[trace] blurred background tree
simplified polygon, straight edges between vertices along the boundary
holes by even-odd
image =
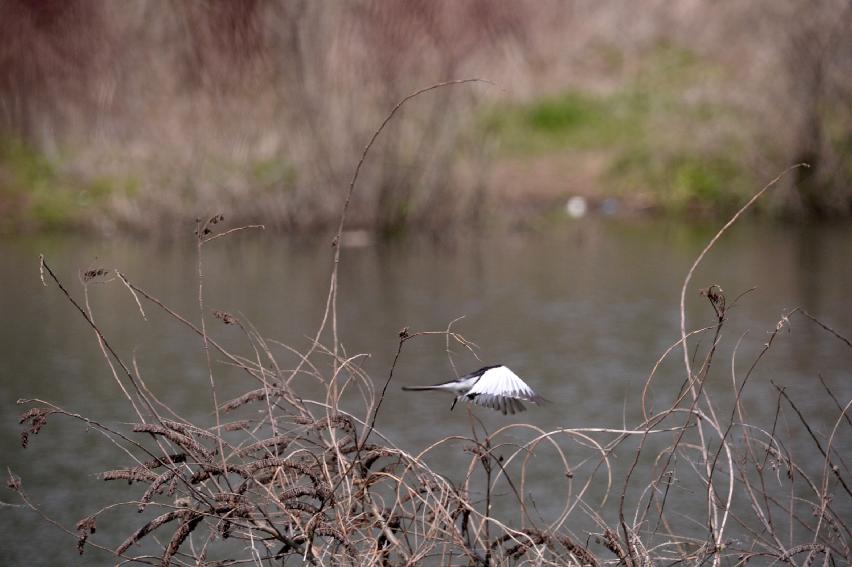
[[[105,231],[170,232],[201,213],[226,209],[235,217],[289,230],[323,229],[335,218],[352,168],[372,129],[400,97],[429,83],[473,76],[495,81],[496,85],[446,89],[417,102],[390,128],[365,172],[352,214],[353,224],[392,235],[409,227],[433,228],[491,218],[523,223],[560,207],[570,195],[583,195],[593,203],[614,197],[623,213],[653,210],[695,214],[721,214],[740,204],[761,182],[793,162],[806,161],[814,167],[790,182],[766,207],[776,215],[800,218],[848,217],[852,211],[852,48],[852,4],[847,0],[763,0],[756,2],[555,2],[434,1],[318,3],[305,0],[166,3],[148,0],[128,4],[99,0],[8,0],[0,5],[0,229],[85,227]]]

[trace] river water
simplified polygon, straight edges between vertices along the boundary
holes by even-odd
[[[416,238],[344,248],[340,274],[339,335],[347,354],[370,353],[359,362],[380,389],[388,374],[400,329],[439,331],[461,316],[452,327],[478,346],[480,361],[455,344],[453,361],[461,372],[496,363],[507,364],[552,403],[512,418],[478,407],[474,412],[490,431],[510,423],[527,422],[547,431],[563,428],[631,428],[641,421],[641,390],[656,360],[679,338],[679,298],[684,276],[717,227],[654,221],[583,221],[546,231],[438,242]],[[18,398],[41,398],[117,428],[134,420],[83,318],[52,283],[41,286],[38,258],[41,253],[75,298],[83,301],[78,271],[101,267],[120,269],[132,281],[193,321],[199,317],[195,245],[64,236],[8,238],[0,242],[0,425],[0,463],[21,477],[27,494],[49,515],[71,525],[108,501],[138,499],[135,489],[97,480],[96,473],[128,463],[113,445],[75,421],[53,416],[25,450],[21,449]],[[687,291],[687,327],[696,328],[713,323],[713,311],[697,289],[718,283],[731,305],[737,295],[751,289],[729,313],[708,382],[722,414],[730,411],[731,358],[739,341],[735,369],[740,380],[784,314],[800,306],[846,337],[852,336],[852,229],[848,226],[813,227],[743,223],[724,236],[697,271]],[[261,334],[303,350],[320,323],[327,293],[332,250],[326,241],[302,241],[272,233],[240,234],[208,244],[204,256],[205,306],[226,311],[252,323]],[[212,402],[200,339],[148,302],[144,321],[133,299],[119,280],[89,285],[89,300],[99,326],[125,361],[134,360],[149,387],[180,414],[203,422],[210,419]],[[823,379],[842,405],[852,399],[852,348],[805,318],[794,315],[750,378],[743,398],[752,421],[769,428],[777,407],[777,392],[770,381],[785,388],[818,435],[828,436],[840,413],[818,379]],[[451,399],[440,394],[401,392],[400,385],[430,384],[453,376],[443,337],[435,335],[407,342],[375,427],[404,450],[416,452],[446,435],[470,435],[472,421],[465,407],[449,411]],[[74,539],[44,522],[4,489],[0,511],[0,564],[113,564],[107,555],[76,556]],[[548,519],[558,513],[555,457],[547,452],[527,480],[539,514]],[[677,349],[660,367],[652,385],[657,409],[678,391],[684,376],[682,352]],[[817,479],[823,463],[787,406],[781,419],[790,451],[809,459]],[[450,448],[429,454],[430,467],[454,480],[461,478],[470,456]],[[242,376],[214,357],[214,372],[220,401],[249,389]],[[102,543],[113,547],[140,523],[131,511],[97,531]],[[207,315],[211,335],[236,351],[248,354],[242,334]],[[834,443],[842,455],[852,448],[850,428],[841,426]],[[585,449],[573,445],[567,456],[580,468]],[[836,504],[849,520],[852,507],[844,494]],[[585,538],[581,512],[572,532]],[[597,485],[591,489],[589,502],[605,490]]]

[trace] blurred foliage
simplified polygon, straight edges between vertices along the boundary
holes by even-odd
[[[637,105],[634,99],[622,96],[602,97],[575,91],[543,98],[525,104],[502,104],[489,111],[483,120],[483,127],[498,137],[503,151],[511,153],[541,153],[574,148],[581,149],[596,148],[612,144],[621,144],[636,136],[641,136],[644,125],[641,104]]]
[[[29,218],[40,225],[55,226],[66,218],[73,205],[60,187],[61,181],[56,167],[45,155],[18,140],[7,140],[0,144],[0,206],[7,214],[2,215],[2,224],[0,228],[4,233],[15,229],[18,218]]]
[[[0,224],[38,227],[83,225],[101,230],[176,231],[201,211],[230,210],[232,218],[290,230],[328,229],[336,223],[346,186],[366,141],[396,102],[419,87],[474,76],[494,83],[440,89],[409,105],[380,137],[373,156],[365,162],[349,214],[351,224],[394,235],[411,226],[436,230],[499,219],[501,210],[520,222],[574,193],[600,199],[620,197],[619,211],[726,212],[780,171],[800,161],[814,166],[787,179],[763,204],[775,214],[801,218],[852,217],[852,23],[852,4],[845,0],[760,0],[744,3],[626,3],[615,0],[521,0],[517,2],[434,0],[315,2],[308,0],[170,3],[139,0],[130,11],[103,0],[67,0],[63,2],[0,1],[0,139],[25,140],[25,144],[6,142],[0,172]]]
[[[572,90],[515,104],[499,104],[485,112],[481,122],[482,128],[497,138],[505,155],[529,155],[558,154],[570,161],[572,152],[597,151],[606,157],[603,191],[620,195],[638,192],[653,195],[654,202],[672,212],[701,212],[725,213],[739,205],[755,184],[742,161],[743,156],[739,142],[722,134],[710,144],[695,139],[695,129],[710,128],[721,121],[736,122],[738,109],[705,100],[690,102],[685,95],[695,84],[720,70],[686,49],[665,43],[655,48],[634,80],[607,93]]]
[[[280,187],[290,188],[294,186],[298,179],[297,173],[295,165],[279,157],[273,158],[259,159],[252,163],[248,167],[252,179],[259,189],[263,191],[270,191]]]
[[[132,197],[138,191],[138,182],[131,178],[122,179],[108,176],[76,176],[69,171],[68,159],[61,155],[50,157],[20,140],[6,140],[0,144],[0,210],[7,212],[0,216],[0,231],[8,232],[22,228],[36,228],[44,230],[63,230],[86,224],[84,217],[98,213],[109,197],[119,192]]]

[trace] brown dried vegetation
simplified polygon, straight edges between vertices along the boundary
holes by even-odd
[[[30,434],[38,433],[54,415],[80,420],[110,440],[131,464],[100,474],[105,481],[127,480],[136,500],[116,503],[89,515],[67,532],[76,537],[81,554],[90,546],[108,550],[124,560],[141,564],[182,565],[280,564],[290,559],[317,565],[506,565],[510,564],[569,565],[740,564],[759,557],[806,566],[820,558],[826,566],[850,562],[849,525],[841,511],[849,508],[848,470],[837,450],[837,438],[849,425],[849,402],[838,401],[834,428],[828,435],[809,431],[825,465],[817,478],[787,452],[780,432],[752,429],[740,399],[754,368],[795,314],[817,320],[800,309],[784,314],[744,377],[732,376],[735,399],[731,415],[725,416],[713,401],[707,379],[731,305],[719,285],[702,289],[714,312],[713,325],[683,334],[660,359],[648,378],[642,400],[645,420],[630,429],[561,429],[547,432],[528,424],[510,424],[492,433],[474,424],[471,436],[442,439],[415,456],[398,448],[373,427],[406,342],[434,334],[469,350],[474,346],[454,331],[399,333],[396,356],[380,391],[341,345],[337,333],[337,272],[341,247],[335,247],[327,307],[320,328],[296,368],[282,369],[266,340],[249,327],[217,315],[223,323],[238,323],[256,359],[246,359],[224,348],[207,334],[201,247],[230,232],[209,221],[198,226],[199,324],[179,315],[122,275],[122,283],[198,335],[206,351],[216,424],[204,427],[181,418],[151,393],[139,375],[125,364],[93,321],[87,303],[81,307],[42,258],[42,269],[90,324],[136,422],[125,432],[40,400],[21,400],[33,406],[20,418]],[[569,485],[561,513],[552,522],[537,518],[527,494],[535,455],[551,449],[563,467],[548,472],[548,478]],[[654,409],[650,392],[657,365],[682,347],[686,370],[682,389],[662,410]],[[96,521],[116,508],[155,514],[121,542],[94,541]],[[254,389],[233,400],[218,402],[210,349],[242,370]],[[454,483],[427,462],[431,450],[460,440],[470,462],[462,481]],[[674,507],[672,486],[704,492],[704,508],[688,514],[701,528],[699,538]],[[640,457],[654,438],[669,439],[653,458],[651,482],[636,482]],[[698,363],[687,342],[694,335],[712,336],[711,345]],[[322,382],[325,399],[308,399],[301,392],[305,376]],[[634,462],[624,478],[613,478],[611,462],[615,457]],[[509,495],[509,518],[493,512],[498,489]],[[577,517],[591,519],[596,528],[579,537],[571,526]],[[38,510],[11,471],[8,484],[31,507]],[[739,212],[701,254],[683,284],[684,294],[696,266],[715,241],[738,218]],[[793,401],[781,389],[776,418],[783,413],[782,398],[801,417]],[[361,412],[343,411],[342,399],[348,406],[361,394]],[[244,412],[250,418],[223,422],[225,415]],[[840,333],[817,321],[822,328],[852,347]],[[605,520],[608,501],[619,519]],[[629,505],[627,496],[638,491],[642,495]],[[158,552],[133,552],[144,544]],[[583,453],[592,470],[574,457]],[[344,228],[346,204],[337,235]],[[353,192],[360,163],[348,191]]]

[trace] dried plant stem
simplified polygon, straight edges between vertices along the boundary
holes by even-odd
[[[687,289],[694,273],[705,256],[726,231],[756,202],[771,188],[777,184],[783,177],[791,171],[803,167],[810,167],[806,164],[800,163],[787,168],[780,174],[749,199],[715,235],[700,253],[688,271],[681,288],[680,301],[680,330],[684,363],[688,383],[694,401],[697,402],[699,395],[694,386],[687,341],[685,301]],[[715,519],[718,513],[714,498],[709,499],[711,517]],[[703,425],[698,422],[698,432],[701,439],[701,446],[706,448],[706,443],[703,438]],[[722,546],[721,534],[717,533],[714,526],[714,541],[717,547]],[[710,462],[705,452],[702,457],[707,467],[707,477],[711,476]],[[719,556],[717,553],[714,558],[714,565],[719,565]]]
[[[387,115],[381,124],[373,133],[363,150],[354,171],[343,205],[335,237],[332,243],[334,248],[333,265],[325,316],[318,332],[315,341],[321,336],[330,305],[333,336],[333,351],[336,359],[339,346],[339,341],[337,325],[337,299],[339,266],[342,246],[340,244],[348,210],[360,172],[370,150],[378,137],[400,109],[410,100],[430,91],[446,87],[470,83],[481,83],[494,85],[489,81],[477,78],[470,78],[437,83],[417,90],[402,98]]]
[[[153,415],[158,415],[142,392],[129,369],[117,354],[99,328],[89,316],[85,309],[73,298],[46,262],[42,254],[40,257],[40,272],[46,270],[57,286],[69,301],[80,313],[95,333],[100,345],[107,350],[112,357],[119,365],[135,390],[140,399],[144,401]],[[116,375],[116,380],[120,388],[125,396],[134,408],[139,418],[144,421],[145,417],[136,407],[134,400]]]
[[[681,288],[680,301],[680,329],[684,361],[687,377],[690,381],[692,374],[686,338],[686,316],[685,305],[686,291],[695,271],[710,250],[721,237],[747,210],[791,171],[803,167],[809,167],[808,163],[800,163],[787,168],[749,199],[715,235],[700,253],[688,271]]]

